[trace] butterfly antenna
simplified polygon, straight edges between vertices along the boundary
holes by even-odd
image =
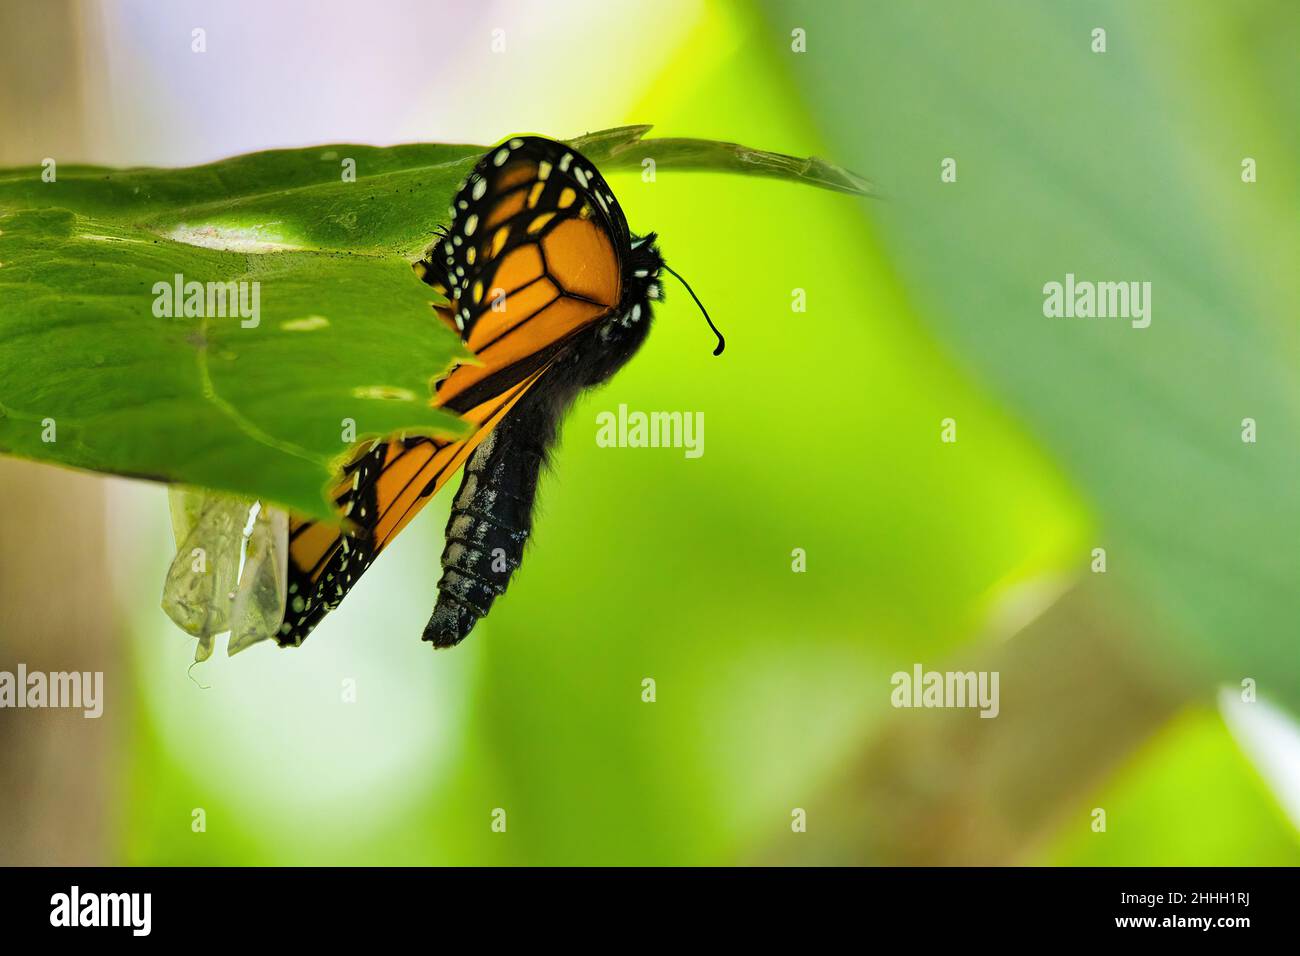
[[[703,314],[709,326],[718,339],[718,344],[713,353],[716,357],[722,353],[725,347],[725,340],[722,334],[714,324],[708,314],[703,304],[683,277],[665,263],[660,263],[663,269],[674,276],[684,286]]]

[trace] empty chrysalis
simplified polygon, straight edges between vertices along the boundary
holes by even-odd
[[[260,641],[273,637],[281,626],[285,614],[288,544],[288,516],[284,511],[247,498],[175,486],[169,489],[173,529],[178,550],[166,577],[161,608],[182,629],[199,639],[194,660],[203,661],[210,657],[215,637],[229,631],[227,652],[230,656]]]

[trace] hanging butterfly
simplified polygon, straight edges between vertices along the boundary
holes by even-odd
[[[530,530],[538,480],[564,414],[582,390],[605,382],[635,354],[647,335],[653,301],[661,299],[660,271],[677,274],[664,264],[653,235],[633,236],[610,188],[591,162],[565,143],[533,136],[515,137],[486,153],[457,192],[446,227],[415,270],[450,303],[435,310],[460,335],[478,363],[458,365],[436,384],[434,402],[479,426],[463,441],[418,437],[368,443],[350,462],[332,495],[350,530],[301,518],[290,519],[287,606],[276,640],[282,645],[299,645],[429,499],[463,466],[465,472],[448,521],[437,603],[422,638],[441,648],[459,644],[503,592],[520,563]],[[721,354],[725,340],[709,320],[718,341],[714,354]]]

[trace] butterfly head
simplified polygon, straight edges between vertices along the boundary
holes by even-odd
[[[619,307],[605,321],[606,327],[628,329],[635,327],[646,328],[651,318],[651,305],[659,301],[662,295],[660,276],[663,265],[663,260],[656,242],[657,234],[651,233],[644,236],[631,236],[629,251],[624,261],[623,291]]]

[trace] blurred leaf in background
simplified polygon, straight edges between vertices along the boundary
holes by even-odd
[[[882,238],[926,321],[1051,453],[1098,511],[1096,543],[1147,619],[1139,647],[1151,667],[1178,673],[1201,688],[1258,676],[1263,695],[1299,708],[1300,532],[1300,340],[1295,319],[1300,302],[1297,110],[1294,51],[1300,39],[1300,7],[1274,0],[1234,3],[785,3],[766,3],[775,36],[795,24],[809,32],[809,53],[789,60],[812,113],[841,158],[878,176],[893,200],[875,211]],[[1151,326],[1137,329],[1126,319],[1045,319],[1043,286],[1071,274],[1091,281],[1145,281],[1152,285]],[[1247,417],[1259,427],[1256,443],[1242,441]],[[942,163],[955,161],[956,182],[941,180]],[[1259,178],[1244,182],[1246,159],[1253,160]]]
[[[1043,850],[1043,862],[1056,865],[1095,866],[1225,866],[1300,866],[1300,848],[1294,824],[1282,813],[1254,766],[1247,760],[1215,711],[1197,707],[1184,713],[1160,732],[1114,779],[1072,808],[1072,822]],[[1091,826],[1093,808],[1106,810],[1107,832],[1095,833]]]
[[[1076,597],[1000,655],[1009,675],[1055,689],[1054,700],[1029,691],[1020,702],[1038,711],[983,734],[945,726],[920,741],[912,765],[885,734],[829,800],[845,820],[912,809],[912,836],[896,835],[894,861],[906,862],[944,811],[952,841],[931,863],[962,858],[986,833],[1010,825],[1004,845],[976,860],[1023,861],[1052,826],[1080,826],[1065,814],[1122,760],[1181,796],[1182,819],[1220,819],[1231,801],[1209,789],[1223,760],[1152,757],[1171,737],[1146,740],[1181,698],[1210,702],[1215,685],[1255,680],[1262,696],[1295,709],[1300,700],[1297,634],[1300,510],[1300,390],[1297,386],[1296,110],[1293,55],[1300,11],[1283,3],[801,4],[764,2],[772,42],[788,46],[792,31],[802,31],[808,52],[785,59],[833,153],[871,172],[891,200],[870,210],[893,266],[926,323],[1063,468],[1096,515],[1096,526],[1072,563],[1082,574],[1095,547],[1106,549],[1107,575],[1083,575]],[[1125,319],[1047,319],[1043,293],[1069,274],[1092,281],[1145,281],[1154,289],[1149,327]],[[1126,826],[1093,847],[1089,860],[1160,860],[1222,861],[1224,855],[1190,831],[1180,851]],[[1251,797],[1261,780],[1233,778],[1252,839],[1242,840],[1237,863],[1256,859],[1246,846],[1297,839],[1270,796]],[[935,785],[918,768],[920,751],[1003,770]],[[1166,760],[1164,773],[1145,774],[1142,757]],[[898,764],[916,777],[887,791]],[[861,783],[873,787],[881,807],[853,810],[867,802]],[[1262,799],[1273,811],[1263,817],[1246,808]],[[1008,746],[1024,749],[1021,761],[1005,762]],[[1266,421],[1270,437],[1244,440]],[[1247,169],[1273,170],[1251,182]]]

